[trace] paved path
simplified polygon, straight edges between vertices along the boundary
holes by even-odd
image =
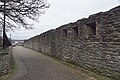
[[[35,51],[21,47],[16,47],[14,48],[13,49],[13,53],[15,58],[17,62],[18,68],[18,73],[10,80],[92,80],[94,79],[89,79],[91,78],[87,76],[82,73],[81,74],[78,70],[72,69],[72,68],[61,63],[54,60],[39,53]]]

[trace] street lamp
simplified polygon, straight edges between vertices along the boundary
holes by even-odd
[[[10,35],[10,40],[11,38],[11,33]]]

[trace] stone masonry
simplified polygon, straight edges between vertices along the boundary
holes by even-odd
[[[84,18],[72,23],[67,24],[59,27],[53,30],[51,30],[26,40],[24,46],[41,52],[47,53],[47,54],[57,58],[73,64],[77,66],[83,67],[87,69],[97,73],[103,75],[110,77],[113,79],[118,80],[120,79],[120,6],[118,6],[106,12],[102,12],[95,14],[91,15],[87,18]]]
[[[1,49],[0,54],[0,80],[1,80],[1,77],[4,76],[4,75],[9,73],[10,67],[11,63],[10,65],[11,55],[11,47],[7,48],[7,49],[2,51]]]

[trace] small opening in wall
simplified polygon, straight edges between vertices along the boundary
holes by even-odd
[[[91,22],[93,23],[86,24],[87,28],[88,32],[87,30],[88,34],[89,35],[96,35],[96,22]]]
[[[43,40],[43,36],[42,35],[40,39]]]
[[[45,35],[43,35],[42,38],[43,42],[45,39]]]
[[[75,37],[78,36],[78,27],[73,27],[75,28],[71,28],[73,29],[73,33]]]
[[[49,35],[47,33],[47,40],[49,40]]]
[[[63,29],[62,33],[63,35],[63,37],[67,37],[67,29]]]

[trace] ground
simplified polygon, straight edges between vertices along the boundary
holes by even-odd
[[[16,60],[16,61],[18,68],[17,72],[16,72],[15,76],[11,77],[10,80],[99,80],[91,76],[85,74],[80,71],[69,66],[57,61],[56,60],[46,56],[40,53],[26,48],[20,47],[17,47],[13,48],[13,54]]]

